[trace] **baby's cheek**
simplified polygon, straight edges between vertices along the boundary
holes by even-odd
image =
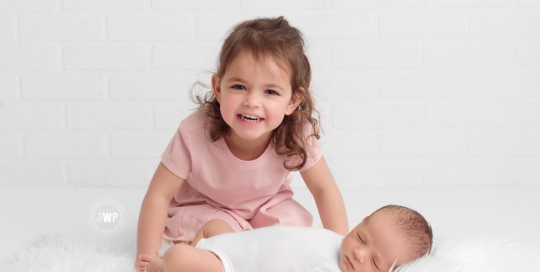
[[[342,271],[345,271],[347,267],[345,263],[344,264],[345,260],[342,260],[344,259],[340,256],[339,262],[339,266]]]

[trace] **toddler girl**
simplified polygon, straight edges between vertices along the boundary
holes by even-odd
[[[298,170],[315,200],[324,228],[342,235],[348,234],[348,224],[343,200],[317,143],[319,127],[310,93],[311,69],[307,58],[304,53],[304,43],[301,33],[295,28],[291,27],[283,17],[272,19],[259,19],[246,21],[236,26],[224,42],[219,57],[217,73],[212,75],[212,89],[203,97],[196,97],[199,109],[183,120],[163,154],[143,201],[138,222],[136,268],[140,271],[161,271],[162,258],[158,253],[163,240],[168,243],[190,243],[199,229],[207,222],[213,219],[219,219],[227,223],[234,232],[276,225],[285,225],[305,227],[312,226],[312,215],[292,198],[293,194],[290,185],[292,180],[291,171]]]

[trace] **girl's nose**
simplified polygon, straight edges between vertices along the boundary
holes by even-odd
[[[260,98],[258,94],[254,92],[250,92],[246,98],[246,99],[244,103],[245,106],[254,107],[260,107]]]
[[[363,263],[365,259],[365,251],[362,249],[357,248],[357,249],[354,250],[354,254],[357,259],[358,259],[360,263]]]

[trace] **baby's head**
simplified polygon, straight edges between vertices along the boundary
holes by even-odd
[[[304,51],[305,44],[301,32],[281,16],[277,18],[261,18],[242,22],[234,27],[225,39],[220,52],[217,64],[217,70],[212,77],[212,91],[207,92],[205,96],[195,97],[200,109],[207,109],[207,114],[214,119],[213,127],[210,131],[210,138],[215,141],[222,137],[230,135],[231,131],[236,132],[240,138],[248,140],[268,139],[270,135],[277,151],[286,150],[278,154],[299,155],[302,159],[302,164],[290,167],[284,166],[290,170],[299,169],[305,165],[307,139],[304,132],[308,123],[313,126],[313,137],[319,138],[319,120],[313,116],[316,112],[310,92],[311,68]],[[250,126],[249,130],[245,128],[246,124]]]
[[[351,271],[360,271],[364,272],[369,271],[389,271],[393,265],[392,270],[405,263],[409,262],[430,252],[433,238],[432,230],[429,224],[422,215],[411,209],[401,206],[393,205],[389,205],[381,208],[368,216],[345,237],[340,248],[340,258],[339,265],[342,270],[346,272]]]

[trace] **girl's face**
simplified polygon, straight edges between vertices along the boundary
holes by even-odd
[[[250,53],[241,52],[229,64],[223,78],[219,78],[215,73],[212,78],[214,93],[219,103],[222,116],[225,121],[232,129],[232,137],[239,137],[245,140],[267,140],[272,136],[272,131],[280,125],[285,115],[290,115],[302,100],[303,97],[292,97],[292,91],[290,83],[291,77],[289,73],[281,69],[272,57],[262,58],[256,62]]]

